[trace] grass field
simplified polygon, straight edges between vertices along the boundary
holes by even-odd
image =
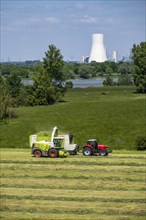
[[[66,158],[35,158],[30,155],[30,149],[1,149],[1,210],[0,219],[4,220],[25,219],[51,220],[55,219],[60,220],[74,220],[78,219],[89,220],[105,220],[109,219],[114,220],[145,220],[146,212],[146,187],[145,183],[146,179],[145,171],[146,161],[146,157],[143,152],[129,151],[115,151],[106,157],[97,157],[99,156],[85,157],[80,153],[75,156],[70,156]]]
[[[82,147],[86,142],[87,139],[92,138],[97,138],[99,142],[107,145],[113,149],[135,149],[135,142],[138,136],[145,135],[146,129],[145,109],[146,103],[145,94],[135,94],[135,87],[102,87],[94,88],[90,88],[80,89],[79,88],[68,91],[65,96],[62,102],[49,106],[24,107],[16,108],[15,110],[18,115],[17,119],[1,122],[1,147],[6,148],[29,148],[28,143],[29,135],[42,131],[50,131],[55,125],[63,132],[73,132],[75,137],[75,142]]]

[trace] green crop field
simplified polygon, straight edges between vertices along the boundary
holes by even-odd
[[[30,149],[1,149],[1,210],[0,219],[5,220],[17,220],[21,219],[26,220],[34,219],[43,220],[57,220],[74,220],[78,219],[87,220],[105,220],[109,219],[114,220],[145,220],[146,212],[146,187],[145,183],[146,179],[145,171],[146,161],[146,157],[143,152],[129,151],[115,151],[106,157],[93,156],[91,157],[85,157],[80,153],[75,156],[70,156],[66,158],[35,158],[30,153]]]
[[[74,220],[78,219],[87,220],[145,220],[146,212],[146,169],[146,159],[145,152],[134,151],[137,137],[145,135],[146,128],[145,123],[145,108],[146,100],[144,94],[135,94],[135,87],[115,87],[105,88],[97,88],[75,89],[68,91],[63,99],[63,101],[49,106],[23,107],[15,108],[14,110],[19,118],[3,121],[1,121],[1,173],[1,210],[0,219],[5,220],[27,220],[32,219],[45,220]],[[97,138],[99,142],[107,145],[114,150],[108,157],[91,156],[93,157],[85,157],[80,153],[75,156],[70,156],[66,158],[35,158],[30,154],[31,150],[29,146],[29,135],[43,131],[48,134],[54,126],[57,126],[61,132],[74,132],[75,142],[82,148],[88,138]]]
[[[79,89],[78,88],[68,91],[63,98],[63,101],[49,106],[23,107],[15,108],[14,110],[18,116],[18,118],[1,122],[1,147],[6,148],[29,148],[28,143],[29,135],[43,131],[51,131],[54,126],[57,126],[61,132],[73,132],[76,143],[83,147],[87,139],[92,138],[97,138],[99,142],[107,145],[113,149],[122,149],[135,150],[135,143],[138,136],[144,136],[146,131],[145,107],[146,103],[145,94],[135,94],[135,87],[130,87],[104,87]]]

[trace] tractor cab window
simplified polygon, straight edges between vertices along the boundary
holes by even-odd
[[[95,140],[88,140],[87,143],[88,144],[95,148],[97,145],[97,141]]]

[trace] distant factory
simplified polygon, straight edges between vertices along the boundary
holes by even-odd
[[[129,61],[129,57],[122,57],[121,59],[120,54],[118,51],[114,51],[112,52],[112,56],[111,58],[107,57],[106,44],[105,46],[104,39],[104,34],[100,33],[95,33],[93,34],[92,35],[92,44],[91,49],[90,56],[82,56],[81,61],[81,63],[89,63],[93,61],[95,61],[101,63],[107,61],[112,61],[116,63],[118,63],[120,61]]]

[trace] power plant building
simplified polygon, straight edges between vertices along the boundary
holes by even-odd
[[[104,35],[100,33],[96,34],[93,34],[92,37],[92,44],[91,51],[89,59],[89,62],[95,61],[98,62],[103,62],[107,61],[106,48],[106,46],[104,44]]]
[[[117,63],[119,60],[119,55],[118,51],[113,51],[112,56],[112,60]]]

